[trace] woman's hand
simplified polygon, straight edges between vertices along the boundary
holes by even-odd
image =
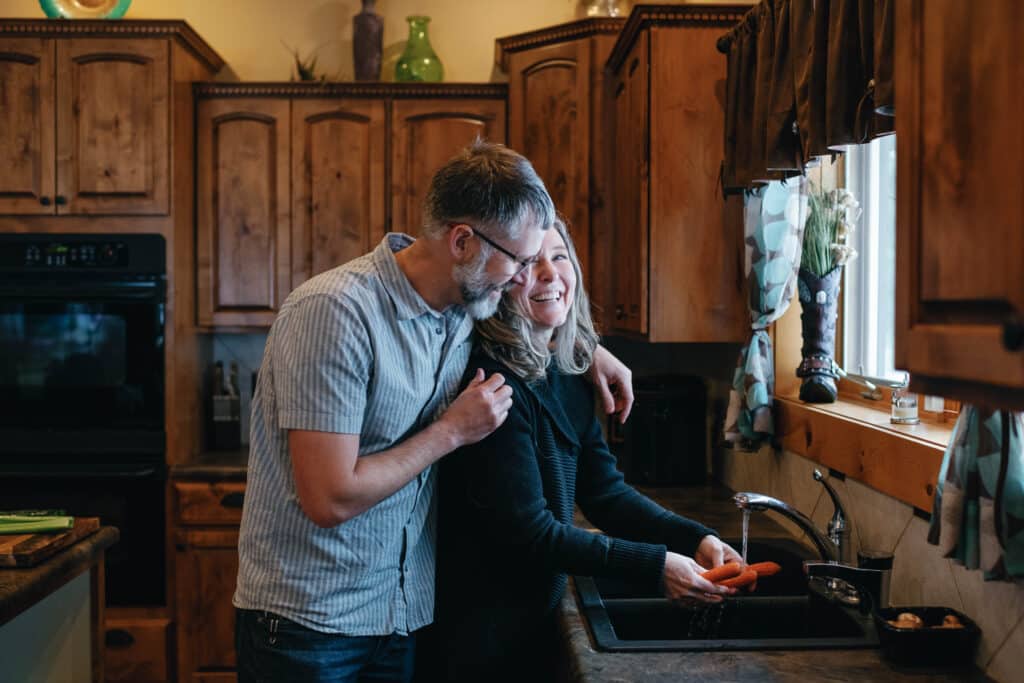
[[[715,535],[706,535],[701,541],[694,555],[695,560],[706,569],[711,569],[730,561],[736,561],[743,564],[743,560],[738,552]]]
[[[735,593],[735,589],[719,586],[700,576],[704,568],[691,558],[667,551],[665,562],[664,575],[665,593],[667,598],[674,601],[697,601],[707,603],[717,603],[722,601],[724,595],[730,595]]]
[[[599,345],[594,351],[593,360],[589,373],[591,380],[600,393],[601,398],[606,414],[618,413],[619,423],[624,424],[630,413],[634,400],[631,371],[605,348]]]

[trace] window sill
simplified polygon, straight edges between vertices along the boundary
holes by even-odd
[[[842,397],[833,404],[810,404],[802,402],[794,395],[775,395],[777,441],[782,448],[822,464],[926,512],[931,512],[935,485],[946,445],[952,432],[952,425],[923,422],[917,425],[896,425],[889,422],[889,413]]]

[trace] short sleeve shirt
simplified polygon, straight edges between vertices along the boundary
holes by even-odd
[[[360,435],[359,456],[386,450],[429,425],[454,399],[471,350],[472,321],[460,306],[436,312],[418,294],[399,267],[394,254],[414,241],[407,235],[389,234],[373,252],[308,280],[286,299],[268,335],[252,410],[247,486],[239,542],[239,576],[233,603],[239,608],[271,611],[315,630],[350,635],[406,634],[431,622],[433,611],[435,526],[433,496],[436,486],[434,468],[428,468],[402,488],[363,513],[334,528],[320,529],[302,512],[295,489],[287,435],[289,430],[307,430]]]

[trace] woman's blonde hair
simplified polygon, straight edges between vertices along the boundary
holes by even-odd
[[[516,298],[504,292],[495,315],[490,318],[476,322],[475,327],[481,347],[487,355],[504,364],[521,378],[528,380],[537,380],[545,377],[548,366],[553,362],[556,369],[565,374],[582,374],[589,369],[599,338],[590,315],[590,302],[583,286],[583,279],[576,251],[565,224],[560,218],[555,218],[551,229],[557,230],[565,242],[576,279],[574,294],[565,322],[553,331],[550,347],[538,342],[533,333],[533,322]]]

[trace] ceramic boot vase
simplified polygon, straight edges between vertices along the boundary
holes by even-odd
[[[834,360],[838,300],[842,267],[837,267],[820,277],[801,267],[798,278],[798,293],[802,308],[801,318],[803,342],[802,349],[802,361],[796,373],[802,380],[799,396],[801,400],[813,403],[830,403],[836,400],[838,374]]]

